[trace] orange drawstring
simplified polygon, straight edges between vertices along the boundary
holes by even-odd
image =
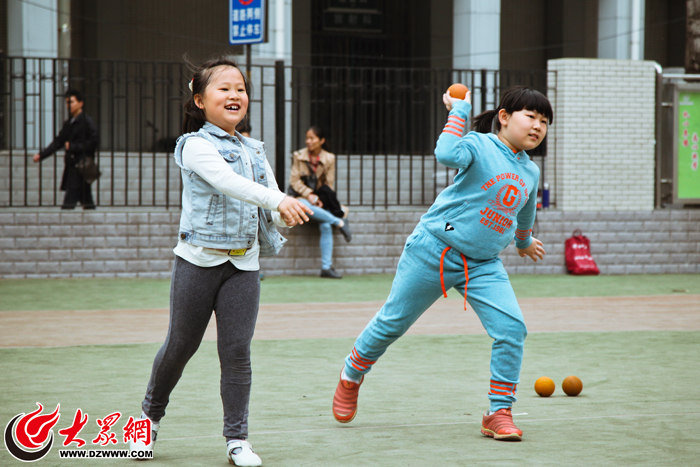
[[[451,249],[450,245],[443,250],[441,255],[440,264],[440,277],[442,289],[445,298],[447,298],[447,295],[444,283],[444,268],[443,266],[445,254]],[[469,278],[468,273],[468,267],[466,257],[460,253],[461,258],[462,257],[464,265],[465,277],[464,302],[464,308],[466,311],[467,299],[467,286]]]
[[[440,277],[442,289],[445,298],[447,298],[447,295],[444,283],[443,267],[444,257],[448,250],[450,250],[451,249],[450,245],[443,250],[440,261]]]

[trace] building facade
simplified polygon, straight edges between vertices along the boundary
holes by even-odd
[[[545,70],[547,60],[559,58],[590,58],[652,60],[664,67],[682,67],[684,62],[686,16],[684,0],[533,0],[526,2],[514,0],[404,0],[268,0],[268,42],[252,46],[252,61],[262,63],[283,59],[289,64],[436,68]],[[32,0],[0,0],[0,51],[7,55],[118,60],[180,60],[184,54],[197,61],[219,53],[243,55],[243,46],[228,46],[228,2],[223,0],[202,0],[195,2],[180,0]]]

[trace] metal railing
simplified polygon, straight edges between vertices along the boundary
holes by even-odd
[[[304,147],[304,134],[310,125],[319,125],[326,130],[332,151],[336,154],[337,167],[336,188],[341,200],[350,205],[377,206],[430,205],[441,190],[450,184],[455,172],[437,163],[433,153],[436,141],[446,121],[447,114],[441,96],[452,83],[461,82],[472,91],[472,116],[497,107],[501,92],[514,84],[525,84],[547,93],[547,71],[451,70],[378,68],[292,67],[291,73],[293,111],[292,138],[294,148]],[[544,156],[547,145],[543,145],[531,155]]]
[[[99,131],[99,143],[96,158],[103,175],[93,186],[96,204],[104,206],[167,206],[179,203],[179,184],[174,183],[180,175],[167,153],[173,149],[175,139],[180,133],[183,99],[187,73],[182,63],[51,59],[19,57],[0,57],[0,177],[0,206],[43,206],[60,204],[62,196],[59,191],[63,165],[59,154],[40,164],[32,164],[31,156],[48,145],[58,133],[68,115],[63,94],[70,88],[80,89],[84,96],[84,111],[94,119]]]
[[[254,93],[248,110],[255,138],[263,140],[281,187],[287,186],[292,150],[303,147],[305,132],[312,123],[324,127],[337,158],[336,189],[342,202],[352,206],[386,207],[430,204],[441,190],[450,184],[454,172],[436,163],[432,150],[447,117],[440,96],[452,82],[463,82],[472,90],[473,114],[495,106],[502,90],[514,84],[526,84],[547,92],[547,72],[525,72],[368,68],[342,68],[285,66],[279,61],[276,66],[254,65],[247,71]],[[85,95],[85,112],[95,120],[101,136],[96,159],[103,176],[92,185],[97,206],[180,206],[181,175],[172,158],[175,140],[181,133],[182,105],[190,94],[187,84],[191,74],[184,63],[93,60],[72,60],[0,56],[0,207],[56,206],[61,204],[60,182],[64,164],[59,154],[41,164],[33,164],[30,157],[51,142],[68,116],[63,97],[66,89],[77,88]]]

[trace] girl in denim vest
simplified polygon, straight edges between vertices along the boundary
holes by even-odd
[[[249,101],[249,85],[234,61],[222,58],[206,62],[196,71],[190,85],[192,95],[185,105],[184,134],[178,139],[174,156],[181,171],[183,183],[182,210],[172,275],[170,321],[166,340],[156,355],[142,408],[141,423],[151,423],[151,436],[131,441],[131,451],[152,451],[169,398],[187,363],[199,347],[213,310],[216,315],[217,341],[221,370],[221,394],[224,412],[224,434],[227,442],[227,457],[230,463],[239,466],[259,466],[262,462],[248,441],[248,406],[251,384],[250,347],[258,311],[260,291],[258,257],[276,255],[286,240],[278,233],[274,225],[289,227],[306,222],[312,211],[297,200],[280,192],[266,158],[262,142],[238,134],[236,127],[246,114]]]
[[[530,88],[519,86],[504,92],[498,109],[485,112],[474,119],[474,131],[463,134],[471,109],[469,92],[463,100],[453,98],[447,93],[442,97],[450,115],[435,148],[436,160],[447,167],[458,169],[453,183],[440,194],[406,242],[388,300],[358,338],[343,367],[333,402],[333,414],[340,423],[350,422],[356,416],[359,388],[365,376],[392,342],[401,337],[418,318],[448,289],[455,287],[469,303],[493,340],[489,398],[490,408],[482,418],[481,434],[500,440],[520,441],[523,433],[513,423],[511,409],[519,381],[526,327],[507,274],[498,256],[514,239],[518,254],[536,261],[543,258],[545,253],[542,243],[530,235],[535,215],[539,170],[525,151],[534,149],[541,143],[553,118],[551,105],[545,96]],[[492,123],[496,126],[497,134],[491,133]]]

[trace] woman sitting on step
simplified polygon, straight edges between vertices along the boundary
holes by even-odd
[[[306,147],[294,152],[288,194],[294,196],[309,207],[315,212],[309,216],[310,220],[319,223],[321,256],[322,268],[320,277],[338,279],[343,277],[332,267],[333,237],[332,227],[336,226],[343,235],[348,243],[352,240],[347,217],[347,209],[338,202],[334,189],[335,167],[335,155],[329,152],[324,131],[317,126],[312,126],[306,133]]]

